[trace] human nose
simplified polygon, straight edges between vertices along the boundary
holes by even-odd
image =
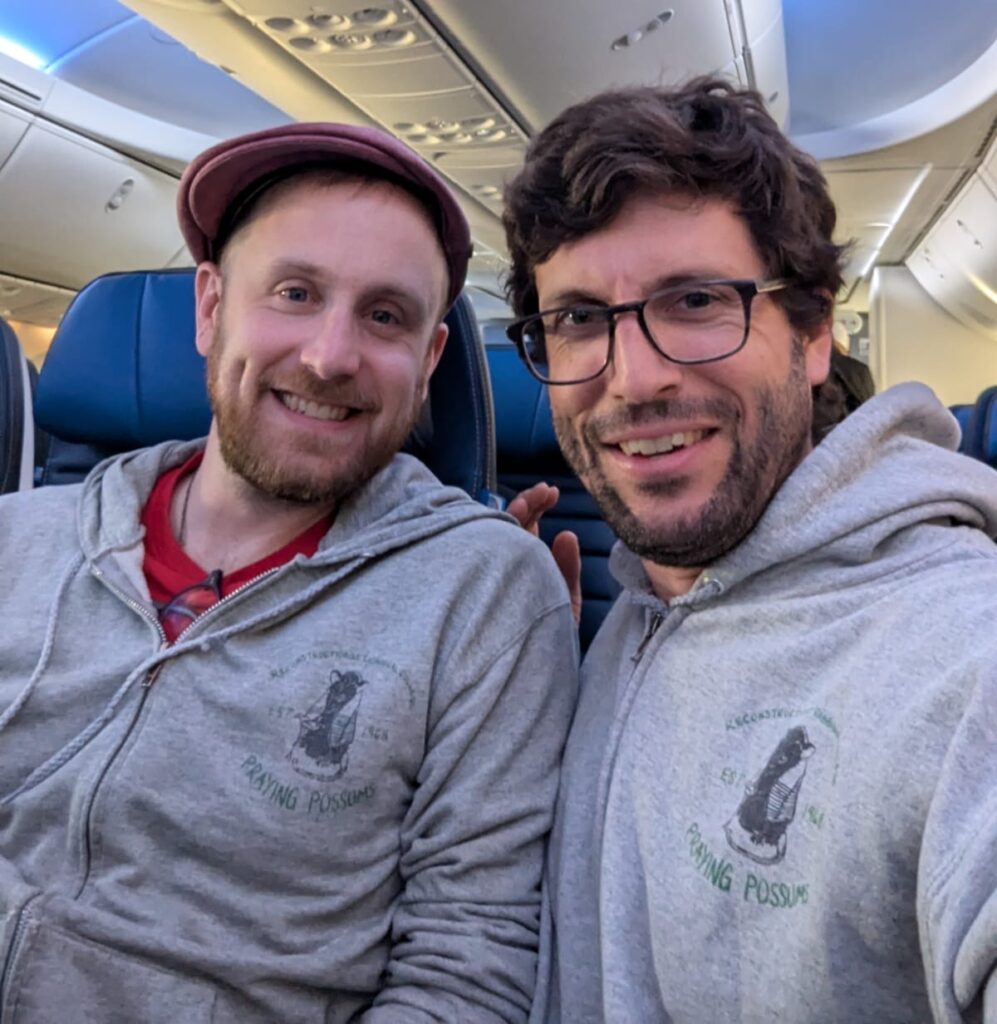
[[[315,319],[313,331],[301,349],[300,362],[319,378],[326,380],[357,375],[361,362],[361,338],[355,322],[349,310],[333,307]]]
[[[633,404],[654,399],[663,392],[677,388],[682,380],[682,367],[663,356],[647,336],[635,310],[617,315],[614,327],[612,360],[607,370],[609,377],[609,390],[617,397]]]

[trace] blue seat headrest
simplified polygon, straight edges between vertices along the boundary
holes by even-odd
[[[964,433],[964,444],[960,449],[973,456],[986,462],[992,466],[997,467],[997,385],[983,390],[974,406]]]
[[[205,386],[205,362],[195,349],[194,274],[193,269],[123,272],[97,278],[78,293],[62,320],[40,375],[35,406],[38,423],[61,440],[89,445],[100,455],[142,447],[173,439],[192,439],[206,435],[212,417]],[[444,482],[460,486],[473,496],[488,501],[495,490],[493,419],[487,366],[475,318],[466,297],[461,297],[447,316],[450,337],[431,383],[428,405],[407,448],[420,457]]]
[[[115,274],[97,278],[78,293],[62,320],[40,375],[36,400],[36,414],[43,427],[63,439],[124,451],[174,439],[188,440],[206,435],[212,417],[205,388],[205,362],[194,347],[194,271],[181,270]]]
[[[997,469],[997,387],[989,389],[989,397],[984,408],[981,412],[982,422],[980,432],[981,458],[991,466]]]
[[[32,413],[32,384],[31,369],[24,356],[18,338],[10,325],[0,317],[0,494],[27,489],[32,486],[34,466],[34,425]]]
[[[967,430],[974,406],[971,404],[950,405],[949,410],[956,419],[961,431],[961,438],[959,451],[968,454],[967,447]]]
[[[486,342],[495,406],[503,411],[496,425],[497,459],[503,470],[548,472],[557,471],[569,472],[563,458],[553,429],[547,388],[534,378],[524,366],[514,346],[507,341],[493,339],[491,327],[486,329]]]

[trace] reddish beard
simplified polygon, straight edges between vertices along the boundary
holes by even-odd
[[[414,390],[409,408],[398,413],[378,436],[367,436],[363,443],[348,450],[339,440],[305,432],[282,438],[279,449],[268,443],[256,425],[253,414],[259,402],[268,400],[278,382],[281,389],[325,405],[350,407],[350,415],[373,417],[382,411],[374,397],[360,392],[354,385],[325,382],[302,368],[287,380],[272,381],[264,374],[257,383],[255,401],[246,401],[226,390],[223,380],[224,331],[219,327],[207,358],[207,386],[224,464],[264,496],[301,505],[335,506],[361,487],[393,458],[411,433],[421,409],[426,377],[423,372]]]

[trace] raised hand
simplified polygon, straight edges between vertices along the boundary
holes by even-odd
[[[542,516],[556,504],[560,496],[558,487],[540,482],[521,492],[509,502],[506,511],[519,521],[520,525],[535,536],[539,536],[539,523]],[[562,531],[555,536],[551,545],[552,554],[568,586],[574,619],[577,625],[580,619],[582,601],[581,588],[581,561],[579,541],[576,534],[570,531]]]

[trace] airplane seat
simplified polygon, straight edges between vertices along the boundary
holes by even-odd
[[[959,447],[959,451],[965,454],[971,454],[967,449],[968,438],[967,433],[968,424],[972,414],[974,406],[971,403],[949,406],[949,411],[953,414],[959,425],[961,432],[961,439]]]
[[[980,457],[987,465],[997,469],[997,387],[991,387],[983,394],[989,394],[984,407],[980,412]]]
[[[64,315],[40,374],[35,405],[36,420],[53,435],[40,479],[45,485],[80,481],[101,458],[172,439],[185,440],[205,436],[212,418],[205,386],[205,362],[195,348],[194,275],[193,269],[125,272],[98,277],[79,292]],[[496,504],[493,416],[487,366],[477,325],[466,297],[462,296],[447,318],[451,335],[430,385],[430,396],[406,449],[421,458],[446,483],[457,485],[485,504]]]
[[[497,326],[485,326],[485,341],[494,395],[499,490],[506,500],[540,480],[559,487],[561,496],[555,507],[541,519],[540,535],[548,544],[558,532],[568,529],[578,534],[582,555],[582,615],[579,629],[582,650],[586,649],[620,590],[608,567],[609,553],[616,539],[593,500],[563,458],[553,430],[547,391],[524,367],[515,349]]]
[[[964,435],[965,447],[960,446],[960,450],[997,468],[997,385],[984,390],[979,396],[971,411]]]
[[[16,334],[7,322],[0,318],[0,495],[32,488],[34,481],[35,449],[35,428],[32,397],[33,391],[32,368],[24,355]]]

